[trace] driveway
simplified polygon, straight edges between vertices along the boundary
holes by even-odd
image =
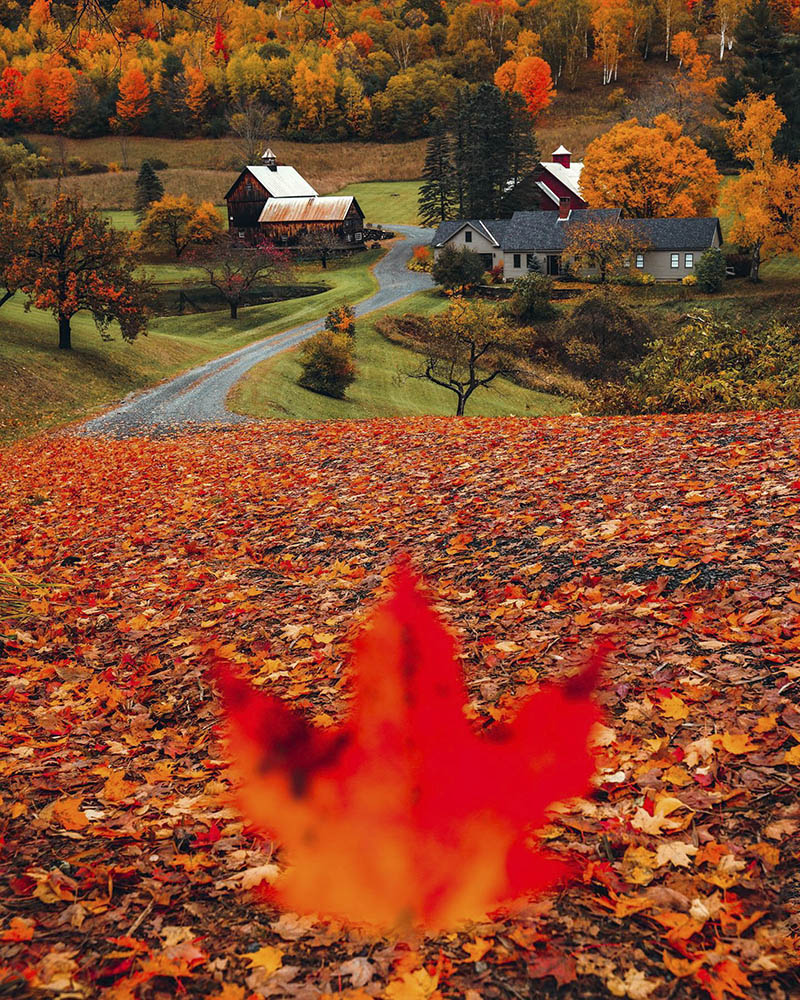
[[[292,328],[213,360],[146,391],[129,396],[113,409],[85,423],[81,432],[88,435],[123,437],[152,432],[166,433],[204,425],[236,424],[249,419],[227,410],[226,399],[233,386],[254,366],[301,342],[323,328],[321,319]],[[406,266],[414,245],[431,241],[433,230],[411,226],[386,226],[406,238],[397,241],[373,269],[379,286],[376,292],[354,306],[357,317],[388,306],[416,292],[434,287],[429,274],[409,271]]]

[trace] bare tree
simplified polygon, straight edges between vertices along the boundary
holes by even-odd
[[[265,150],[270,136],[276,125],[275,116],[269,112],[264,105],[252,99],[238,101],[227,118],[229,128],[237,138],[237,150],[241,156],[243,166],[257,164]]]
[[[410,373],[408,377],[427,380],[455,394],[457,400],[456,415],[463,415],[467,402],[477,389],[489,387],[498,377],[516,375],[520,369],[520,357],[525,348],[527,330],[510,327],[494,308],[479,302],[470,302],[456,297],[451,303],[447,311],[420,324],[415,331],[414,348],[425,357],[418,371]]]
[[[240,247],[232,245],[226,235],[209,250],[196,256],[196,262],[205,272],[211,285],[218,290],[229,306],[231,319],[237,319],[239,308],[244,302],[255,283],[260,280],[272,280],[286,275],[289,267],[288,253],[267,242],[254,247]]]
[[[319,259],[323,269],[327,268],[327,262],[333,250],[339,246],[339,241],[334,233],[326,229],[315,228],[304,234],[301,238],[301,244],[313,252]]]

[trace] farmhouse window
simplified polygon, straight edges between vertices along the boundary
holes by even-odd
[[[529,271],[537,269],[537,259],[535,254],[531,253],[526,255],[526,266]]]
[[[694,257],[693,253],[685,253],[685,269],[693,269],[693,257]]]
[[[636,268],[643,269],[645,263],[644,258],[644,254],[640,253],[636,255]]]
[[[671,268],[675,269],[680,267],[680,253],[671,253]]]
[[[472,233],[470,230],[466,230],[464,238],[466,243],[471,243],[472,241]]]
[[[513,254],[513,267],[518,270],[521,266],[521,254]]]

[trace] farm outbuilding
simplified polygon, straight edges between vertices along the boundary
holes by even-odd
[[[275,156],[269,148],[262,158],[263,164],[246,166],[225,196],[228,209],[229,233],[236,239],[252,243],[258,239],[260,231],[259,218],[266,203],[271,199],[301,198],[306,200],[318,196],[316,191],[292,166],[278,165]]]
[[[245,167],[226,195],[230,236],[234,241],[245,244],[254,244],[265,238],[277,244],[290,247],[306,242],[315,234],[334,251],[364,246],[364,214],[353,196],[319,196],[313,187],[291,166],[279,165],[273,152],[269,148],[262,157],[263,164]]]
[[[276,244],[291,246],[300,243],[311,233],[324,233],[329,235],[333,242],[346,246],[363,244],[364,235],[364,214],[354,196],[329,196],[304,198],[289,197],[283,198],[271,198],[265,203],[258,220],[261,233]]]

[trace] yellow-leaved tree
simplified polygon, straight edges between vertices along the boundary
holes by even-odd
[[[150,205],[140,227],[132,236],[131,248],[140,253],[154,253],[173,252],[177,260],[189,246],[212,244],[222,239],[224,235],[222,221],[215,207],[209,201],[197,205],[185,193],[179,196],[165,195]]]
[[[619,207],[626,217],[692,217],[708,215],[714,210],[720,178],[714,162],[707,152],[683,132],[680,124],[668,115],[659,115],[654,119],[652,127],[643,126],[634,118],[616,125],[588,145],[580,183],[583,196],[592,208]]]
[[[772,95],[762,97],[752,93],[734,106],[735,117],[728,125],[728,142],[736,157],[750,166],[725,187],[722,206],[733,215],[734,220],[728,237],[730,241],[745,247],[750,255],[750,279],[757,283],[761,264],[774,256],[794,252],[800,247],[800,165],[775,155],[773,146],[776,135],[786,120]]]

